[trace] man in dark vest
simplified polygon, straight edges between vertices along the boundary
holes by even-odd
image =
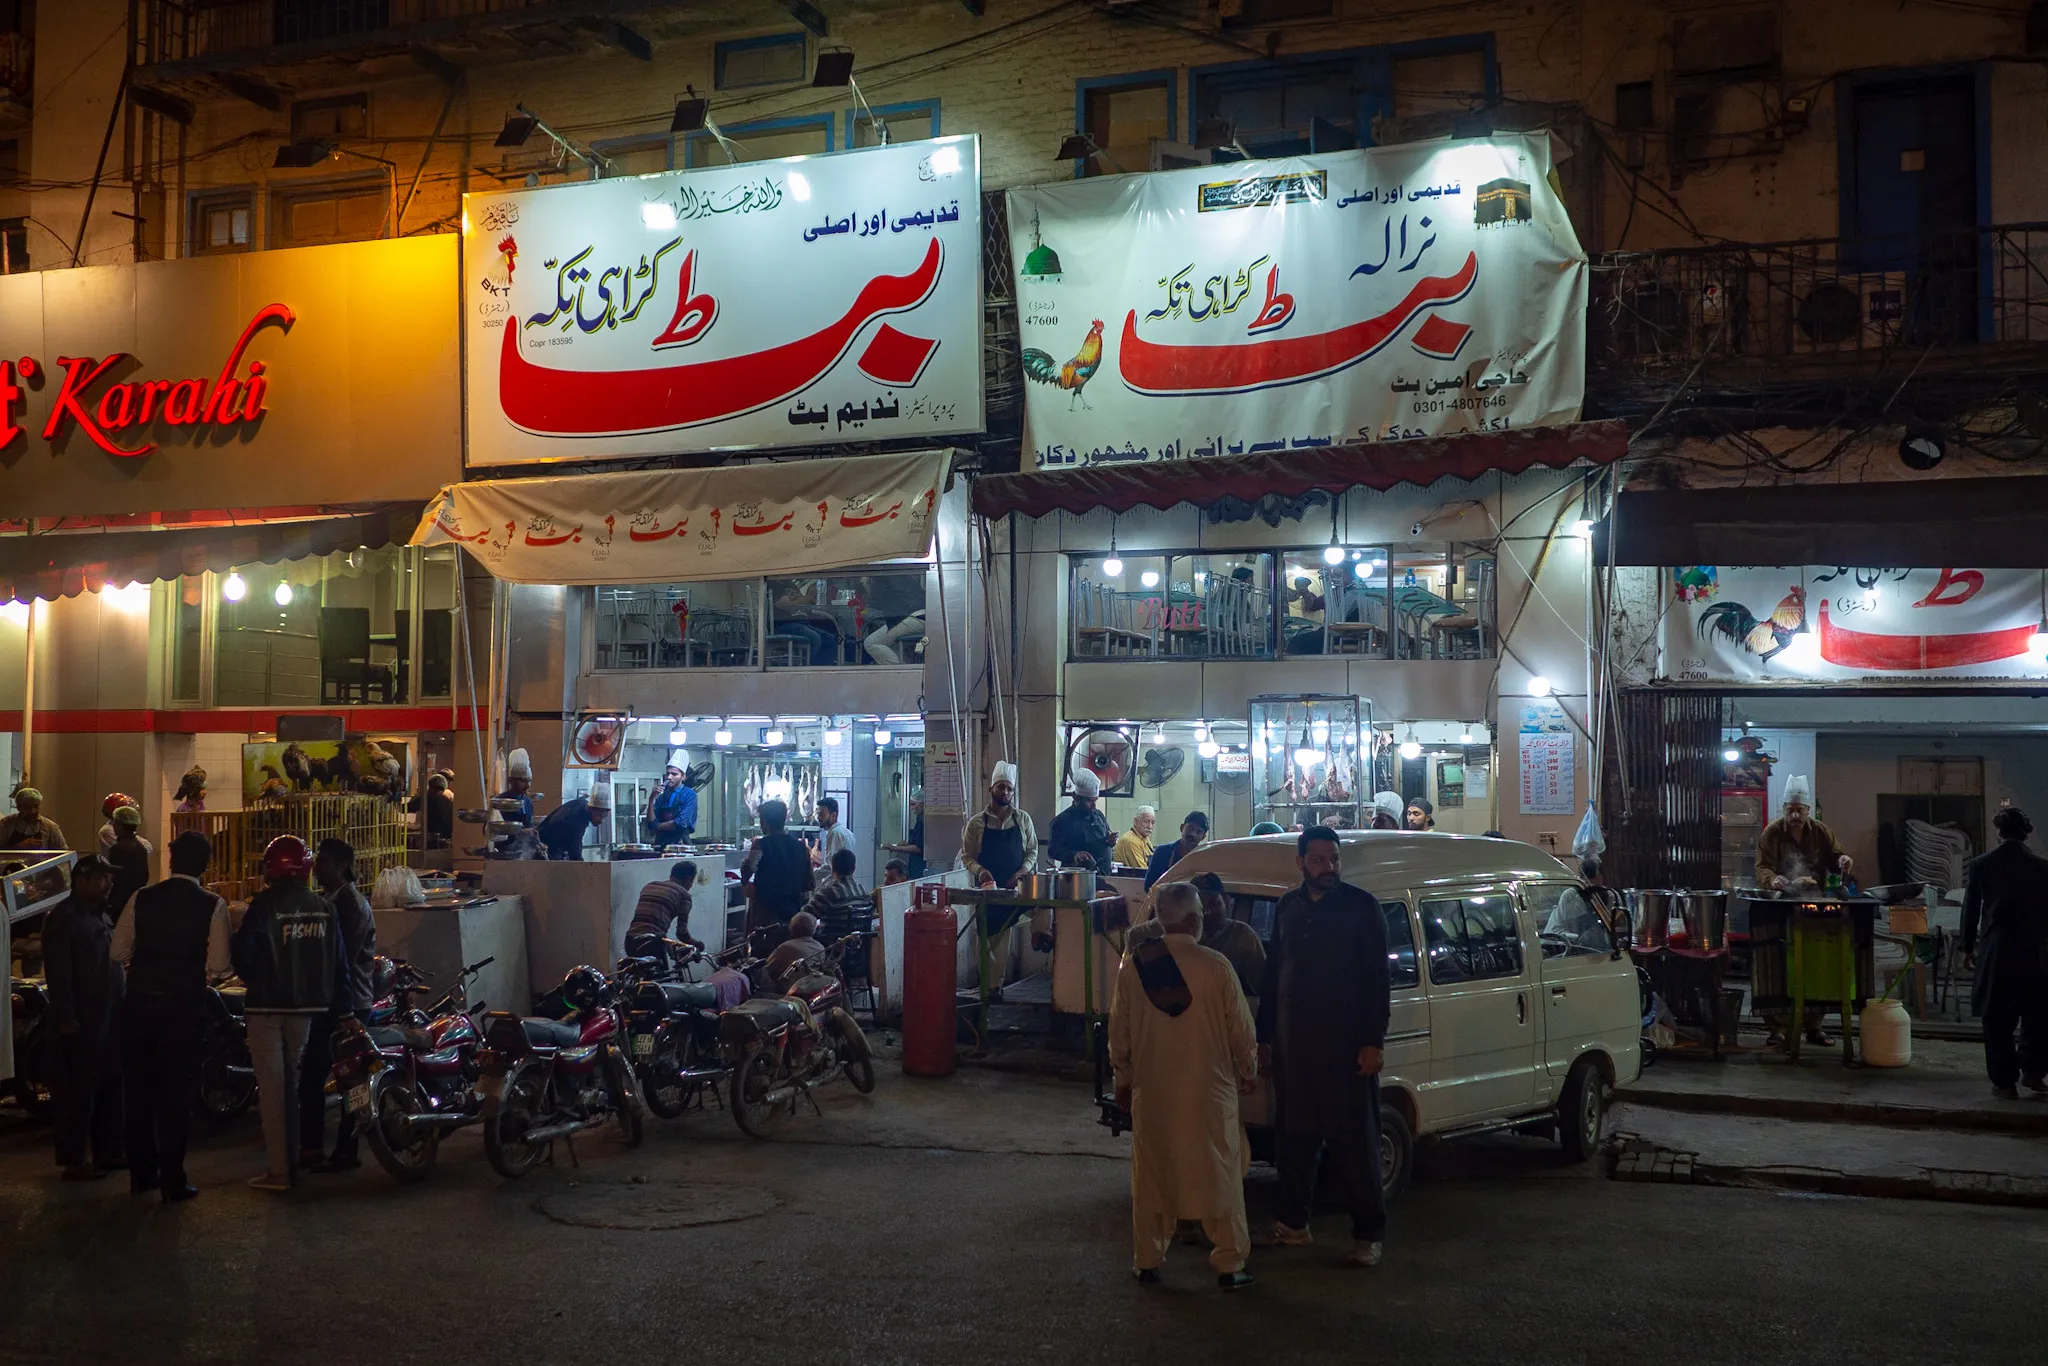
[[[1969,865],[1961,927],[1965,963],[1975,969],[1972,1008],[1982,1017],[1988,1078],[1996,1095],[2016,1100],[2019,1084],[2036,1093],[2048,1092],[2048,864],[2026,846],[2033,824],[2019,808],[2004,807],[1992,819],[2002,843]]]
[[[801,910],[812,888],[813,872],[807,846],[786,832],[787,806],[783,801],[770,799],[759,804],[758,815],[763,832],[750,851],[743,874],[750,891],[750,907],[746,926],[749,931],[769,926],[784,926]]]
[[[227,902],[200,884],[211,858],[211,843],[197,831],[186,831],[168,845],[171,876],[136,893],[131,906],[114,927],[111,952],[114,959],[127,965],[126,991],[119,1018],[131,1192],[159,1191],[166,1204],[190,1199],[199,1193],[188,1181],[184,1167],[202,1028],[209,1007],[208,978],[225,976],[231,969]]]
[[[56,1158],[66,1180],[96,1179],[126,1164],[122,1152],[121,1085],[115,1022],[124,984],[121,969],[111,959],[113,924],[108,912],[113,872],[99,857],[86,856],[73,867],[71,895],[48,915],[43,932],[43,953],[60,1064],[56,1076]]]
[[[349,998],[348,962],[334,907],[307,884],[313,860],[303,840],[287,835],[273,839],[264,852],[263,869],[268,886],[253,898],[231,942],[234,966],[247,991],[245,1009],[268,1165],[267,1174],[250,1179],[251,1187],[272,1192],[287,1192],[295,1182],[299,1144],[298,1075],[312,1021]]]
[[[1274,1077],[1277,1105],[1276,1162],[1280,1176],[1279,1218],[1253,1241],[1256,1246],[1299,1246],[1312,1242],[1308,1226],[1319,1163],[1326,1147],[1347,1188],[1353,1244],[1341,1260],[1346,1266],[1367,1267],[1380,1264],[1386,1217],[1380,1167],[1379,1080],[1390,1015],[1390,982],[1384,914],[1372,894],[1341,880],[1341,845],[1334,829],[1314,825],[1299,835],[1296,849],[1304,882],[1277,904],[1258,1016],[1260,1062]]]

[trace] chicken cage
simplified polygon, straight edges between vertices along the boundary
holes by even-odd
[[[174,813],[171,818],[173,837],[189,830],[205,835],[214,847],[207,882],[230,900],[246,897],[262,887],[263,851],[273,839],[286,835],[298,836],[313,851],[326,838],[340,838],[354,847],[356,879],[367,886],[386,868],[406,866],[408,825],[403,808],[383,797],[353,793],[299,793],[238,810]]]

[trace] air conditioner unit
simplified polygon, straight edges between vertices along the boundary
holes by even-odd
[[[1154,138],[1149,143],[1149,170],[1155,172],[1216,164],[1216,149],[1195,147],[1191,144]]]
[[[1904,272],[1868,272],[1850,275],[1812,276],[1792,288],[1791,350],[1795,355],[1848,351],[1877,351],[1896,343],[1904,330],[1906,307],[1906,277]]]

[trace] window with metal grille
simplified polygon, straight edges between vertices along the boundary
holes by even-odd
[[[731,40],[717,43],[714,49],[714,78],[716,88],[723,90],[753,86],[801,83],[807,79],[805,35],[800,32]]]
[[[189,255],[197,255],[245,252],[254,249],[252,193],[245,190],[232,193],[198,197],[193,202]]]
[[[1082,164],[1082,175],[1113,174],[1118,171],[1144,170],[1149,166],[1151,142],[1156,139],[1173,140],[1176,79],[1174,73],[1167,72],[1083,82],[1080,93],[1082,130],[1109,158],[1091,157]]]

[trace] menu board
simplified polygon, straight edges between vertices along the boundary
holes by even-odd
[[[966,815],[966,804],[960,748],[957,742],[927,742],[923,789],[927,815]]]
[[[1575,811],[1575,741],[1568,721],[1560,705],[1547,701],[1532,701],[1523,703],[1519,728],[1520,812],[1524,815],[1570,815]]]

